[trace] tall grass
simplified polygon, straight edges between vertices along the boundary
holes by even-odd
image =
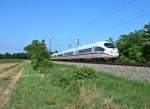
[[[29,63],[25,68],[24,74],[20,81],[19,81],[16,89],[12,96],[7,109],[150,109],[150,81],[143,81],[127,80],[123,78],[101,72],[96,72],[95,70],[87,68],[83,68],[81,69],[74,66],[62,65],[54,65],[50,72],[45,74],[37,72],[38,71],[33,70]],[[90,76],[84,76],[88,74]]]

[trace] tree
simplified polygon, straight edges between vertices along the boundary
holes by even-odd
[[[4,58],[7,59],[11,59],[11,54],[7,52],[7,53],[4,54]]]
[[[146,60],[149,61],[150,61],[150,23],[144,26],[145,33],[142,40],[143,46],[142,50],[143,48],[143,54]]]
[[[117,40],[116,44],[118,48],[120,53],[120,57],[119,60],[132,61],[137,61],[135,62],[144,61],[150,61],[150,48],[149,50],[150,46],[150,23],[146,25],[145,25],[143,29],[138,30],[134,32],[130,32],[129,34],[120,35],[119,39]]]
[[[4,54],[0,54],[0,59],[28,59],[28,57],[26,53],[17,53],[9,54],[11,53],[6,53]]]
[[[24,50],[26,51],[29,56],[30,56],[32,65],[35,70],[40,70],[44,67],[48,67],[46,66],[50,67],[51,65],[49,58],[49,53],[47,48],[46,47],[45,41],[44,40],[40,41],[37,40],[33,40],[32,43],[25,47]]]

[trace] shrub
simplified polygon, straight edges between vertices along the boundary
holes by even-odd
[[[129,62],[130,60],[130,59],[123,55],[121,56],[117,59],[121,62]]]
[[[43,73],[45,73],[49,72],[50,68],[51,66],[52,68],[52,63],[49,58],[49,53],[47,48],[46,47],[45,41],[43,39],[42,41],[34,40],[35,41],[31,41],[33,42],[24,48],[28,55],[30,56],[32,65],[33,67],[33,69],[37,70]]]
[[[77,70],[72,74],[72,78],[76,80],[83,80],[89,78],[95,78],[96,77],[95,72],[97,72],[93,69],[85,67],[81,68],[80,68]]]
[[[34,70],[37,70],[38,68],[38,60],[36,59],[32,59],[31,63]]]
[[[44,59],[38,63],[39,67],[38,65],[38,69],[40,72],[45,74],[50,72],[50,68],[52,67],[52,62],[46,59]]]

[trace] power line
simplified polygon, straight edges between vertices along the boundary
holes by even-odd
[[[116,10],[116,6],[121,6],[123,2],[121,1],[123,0],[120,0],[119,3],[116,4],[115,7],[112,7],[107,10],[106,15],[102,16],[102,17],[105,21],[107,17],[108,19],[108,15],[112,12]],[[95,15],[92,21],[91,19],[87,24],[91,24],[93,20],[94,21],[95,21],[97,17]]]
[[[120,6],[118,7],[113,7],[108,10],[111,10],[111,12],[107,12],[109,13],[103,16],[104,21],[102,22],[106,23],[108,22],[105,22],[107,18],[108,20],[110,16],[115,14],[130,6],[136,2],[138,0],[131,0],[127,2],[122,2],[122,0],[121,0],[117,6]],[[89,24],[93,22],[88,22],[90,23],[86,23]],[[93,21],[93,20],[92,19],[92,21]],[[95,20],[94,19],[94,21],[95,21]],[[106,24],[105,23],[105,25],[106,25]]]
[[[143,13],[133,17],[130,19],[128,19],[119,24],[118,25],[118,26],[113,27],[112,26],[113,30],[121,27],[125,25],[126,24],[131,23],[133,21],[140,20],[138,19],[149,15],[150,11],[145,12],[147,13]]]
[[[123,5],[115,9],[106,16],[108,17],[117,13],[118,12],[119,12],[128,7],[137,1],[138,0],[130,0],[130,1]]]
[[[137,15],[139,16],[134,17],[134,19],[131,19],[125,22],[123,22],[120,24],[118,24],[120,25],[116,27],[112,27],[113,29],[113,31],[109,31],[111,32],[110,33],[114,31],[114,30],[116,30],[122,27],[126,24],[130,23],[131,25],[131,22],[138,20],[140,19],[138,18],[146,17],[146,15],[145,17],[143,13],[142,15]],[[146,12],[148,13],[150,12]],[[150,14],[146,14],[148,15]]]
[[[138,0],[132,0],[123,5],[115,9],[115,7],[112,12],[109,12],[111,13],[107,16],[110,16],[116,14],[118,12],[123,11],[121,10],[127,8],[137,1]],[[145,14],[148,15],[150,15],[148,13],[150,12],[146,12],[146,13],[143,13],[134,17],[131,19],[126,19],[128,20],[124,19],[126,20],[119,25],[114,27],[113,26],[113,31],[115,27],[116,28],[123,26],[123,25],[131,22],[132,21],[138,20],[138,18],[145,17]],[[137,14],[143,12],[143,9],[147,9],[145,7],[143,8],[138,12],[137,13]],[[105,18],[106,21],[106,18],[110,18],[108,17]]]
[[[142,15],[146,13],[143,13],[148,7],[149,9],[149,6],[146,7],[144,7],[136,12],[135,15],[138,15],[140,13],[141,14],[142,13]],[[131,16],[132,15],[128,16],[127,16],[121,19],[121,21],[124,21],[125,18],[125,20]]]
[[[125,20],[127,21],[122,22],[122,24],[126,24],[132,21],[134,21],[138,19],[136,18],[146,17],[143,15],[147,14],[145,15],[150,15],[148,14],[149,12],[146,13],[144,13],[136,16],[131,19]]]
[[[115,7],[110,7],[112,8],[108,9],[108,12],[112,11],[116,9],[116,6],[118,6],[122,5],[123,1],[122,3],[122,0],[120,0],[116,5],[115,3]]]

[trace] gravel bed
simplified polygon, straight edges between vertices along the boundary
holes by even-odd
[[[56,63],[56,61],[53,63],[62,64],[77,65],[77,66],[82,67],[84,66],[93,68],[99,71],[104,71],[106,73],[110,73],[114,74],[118,76],[123,76],[130,79],[145,80],[150,80],[150,68],[148,67],[144,67],[128,66],[114,65],[98,64],[94,64],[80,63],[64,62],[57,61]]]

